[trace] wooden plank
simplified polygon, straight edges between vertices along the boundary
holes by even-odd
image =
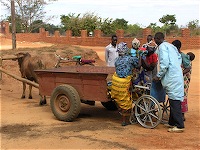
[[[31,81],[24,78],[22,78],[11,73],[10,73],[6,70],[0,67],[0,72],[2,72],[14,78],[15,79],[17,79],[19,81],[24,82],[37,88],[39,88],[39,84],[36,83]]]

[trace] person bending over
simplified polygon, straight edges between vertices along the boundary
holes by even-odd
[[[130,88],[132,76],[132,72],[134,68],[139,68],[140,66],[140,64],[138,58],[133,56],[129,55],[129,50],[126,43],[122,42],[118,44],[117,49],[118,54],[119,52],[119,57],[116,59],[115,64],[116,71],[112,77],[111,97],[115,100],[119,109],[119,111],[122,116],[122,126],[126,126],[126,125],[130,124],[129,120],[131,112],[132,106],[132,102],[130,92]]]

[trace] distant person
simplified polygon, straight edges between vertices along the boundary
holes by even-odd
[[[143,69],[139,68],[139,69],[137,68],[133,70],[133,84],[138,85],[144,85],[146,82],[145,75]],[[145,53],[144,51],[139,49],[140,47],[140,41],[136,38],[134,38],[132,42],[132,48],[130,50],[130,55],[133,57],[141,58],[141,56]],[[141,61],[140,62],[141,64]]]
[[[142,59],[142,64],[143,68],[147,71],[152,71],[155,67],[156,66],[158,61],[158,57],[156,53],[155,53],[157,46],[157,44],[153,41],[153,37],[152,35],[148,35],[147,38],[147,42],[145,45],[144,43],[142,47],[146,49],[147,53],[145,59]]]
[[[184,79],[184,99],[182,103],[181,101],[181,106],[183,118],[184,122],[185,120],[185,115],[184,115],[187,111],[188,113],[188,101],[187,103],[188,97],[187,99],[188,95],[188,91],[191,78],[192,66],[192,62],[195,58],[195,55],[191,52],[187,52],[189,53],[185,54],[179,49],[181,49],[181,45],[182,45],[181,41],[177,40],[174,40],[172,43],[173,45],[177,47],[178,50],[182,57],[182,65],[181,65],[182,67]]]
[[[142,59],[142,67],[144,68],[146,76],[148,77],[148,81],[146,82],[151,83],[152,79],[152,72],[157,65],[158,61],[158,57],[156,53],[155,53],[157,46],[153,41],[151,44],[147,45],[146,49],[147,53],[144,58],[143,56]]]
[[[111,42],[107,47],[106,45],[105,52],[105,59],[107,66],[114,67],[115,65],[115,61],[118,56],[117,47],[117,41],[118,39],[116,35],[113,35],[111,38]]]
[[[146,49],[148,53],[147,52],[146,58],[142,58],[142,67],[145,69],[145,73],[148,78],[147,83],[149,83],[150,87],[150,95],[154,97],[159,103],[164,102],[165,102],[166,93],[165,92],[164,88],[162,87],[161,80],[156,81],[152,79],[157,76],[158,70],[158,56],[156,52],[157,44],[156,45],[153,41],[150,45],[152,46],[147,46]]]
[[[156,81],[162,80],[161,81],[161,83],[168,96],[170,107],[170,113],[169,117],[168,126],[169,127],[168,132],[183,132],[184,130],[184,122],[182,117],[181,104],[184,98],[184,81],[181,66],[182,59],[180,54],[175,46],[165,41],[164,36],[164,34],[158,31],[155,35],[154,39],[156,43],[158,46],[158,56],[159,60],[158,67],[158,71],[157,75],[152,79]]]
[[[116,71],[112,77],[112,81],[111,96],[116,102],[119,109],[119,111],[122,116],[122,126],[126,126],[126,125],[130,124],[129,119],[131,114],[132,104],[131,96],[130,91],[130,85],[132,77],[133,69],[141,67],[138,59],[139,58],[129,55],[129,48],[128,48],[126,43],[122,42],[117,45],[117,50],[119,54],[119,56],[116,60],[115,63],[115,67]]]
[[[138,50],[140,46],[140,41],[136,38],[134,38],[132,42],[132,48],[130,50],[131,56],[138,57],[139,56],[138,51]]]
[[[157,49],[158,51],[157,46],[157,44],[156,44],[153,46],[154,41],[150,44],[152,47],[148,47],[147,45],[147,48],[146,48],[148,52],[147,60],[144,60],[144,63],[142,63],[142,65],[149,73],[151,86],[150,87],[150,95],[154,97],[159,103],[164,102],[165,102],[166,97],[166,93],[162,85],[161,80],[156,80],[158,81],[153,80],[154,76],[155,78],[158,72],[158,66],[159,68],[158,62],[159,64],[158,60]],[[163,123],[165,122],[163,121],[162,121]],[[145,63],[145,65],[143,64]]]
[[[153,43],[154,46],[155,44],[155,42],[153,40],[153,36],[152,35],[148,35],[147,38],[147,43],[143,44],[142,46],[143,48],[147,48],[147,46],[149,46]]]

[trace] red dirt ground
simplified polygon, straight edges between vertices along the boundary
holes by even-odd
[[[18,81],[4,74],[1,83],[0,94],[1,108],[0,114],[1,116],[1,126],[0,130],[1,140],[1,149],[131,149],[129,150],[139,149],[200,149],[200,101],[199,74],[200,66],[199,61],[200,49],[194,50],[185,50],[184,52],[192,51],[196,54],[196,58],[193,63],[193,69],[191,82],[189,92],[189,111],[186,115],[185,128],[185,133],[169,133],[164,125],[160,124],[154,129],[148,129],[144,128],[138,124],[124,127],[121,126],[120,116],[117,111],[108,111],[102,106],[100,102],[96,102],[96,106],[92,106],[81,104],[81,112],[78,118],[73,122],[63,122],[56,119],[50,109],[49,96],[47,100],[47,105],[42,107],[38,105],[39,102],[38,89],[33,89],[33,100],[25,99],[20,99],[22,90],[22,84]],[[13,72],[14,74],[19,75],[19,72],[17,62],[11,61],[3,61],[3,68]],[[52,44],[42,43],[18,42],[17,47],[38,47],[49,46]],[[1,50],[11,48],[11,40],[3,38],[1,41]],[[86,47],[95,50],[100,58],[104,61],[104,47]]]

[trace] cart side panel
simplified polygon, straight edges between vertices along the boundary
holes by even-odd
[[[72,86],[76,89],[79,94],[80,98],[83,100],[88,100],[103,101],[107,101],[107,84],[106,79],[107,75],[103,74],[94,74],[76,73],[56,73],[56,78],[55,80],[56,86],[63,84],[68,84]]]
[[[54,74],[48,73],[42,73],[38,76],[39,86],[39,90],[42,95],[50,96],[53,90],[56,86],[55,82],[55,78]]]
[[[106,79],[107,75],[103,74],[96,74],[92,76],[88,74],[85,74],[82,81],[84,86],[83,89],[84,96],[85,100],[89,100],[102,101],[104,102],[107,101],[107,83]]]
[[[56,74],[56,78],[55,76],[56,80],[55,78],[56,87],[62,84],[66,84],[70,85],[76,89],[79,94],[79,95],[82,100],[84,95],[82,91],[83,88],[82,81],[79,74],[75,73],[77,74],[71,73],[53,73]]]
[[[62,84],[67,84],[73,86],[77,91],[78,92],[81,99],[86,100],[105,101],[103,102],[107,101],[107,82],[106,80],[107,74],[97,73],[90,74],[84,73],[79,73],[59,72],[37,72],[37,73],[39,80],[39,89],[41,94],[44,95],[48,95],[50,96],[53,90],[58,86]]]

